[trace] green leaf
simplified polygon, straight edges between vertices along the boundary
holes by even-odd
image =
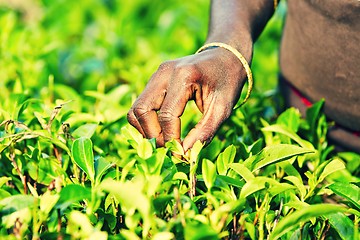
[[[18,194],[20,195],[15,195],[5,198],[0,201],[0,205],[1,215],[8,214],[33,206],[35,202],[35,198],[33,196],[27,195],[22,195]]]
[[[297,132],[299,128],[301,117],[299,110],[293,107],[292,107],[290,108],[289,108],[282,113],[280,115],[276,121],[278,125],[279,124],[285,126],[287,126],[287,128],[292,130],[293,132]]]
[[[136,151],[137,149],[137,154],[143,159],[147,159],[152,156],[153,150],[151,143],[146,139],[142,139],[139,141]]]
[[[319,217],[324,215],[342,212],[346,212],[347,209],[338,205],[328,204],[316,204],[312,205],[307,206],[309,207],[303,208],[298,210],[293,213],[286,216],[280,220],[269,237],[270,240],[279,239],[283,235],[288,232],[300,227],[300,223],[304,223],[315,217]]]
[[[73,142],[72,149],[72,155],[75,162],[87,175],[92,183],[93,182],[94,182],[95,175],[94,162],[94,158],[92,146],[92,141],[88,138],[82,137],[78,139],[77,139]]]
[[[354,236],[354,223],[343,213],[335,213],[324,216],[329,220],[330,225],[337,231],[340,237],[344,240],[355,239]]]
[[[157,233],[153,236],[152,237],[153,240],[170,240],[175,239],[175,237],[173,233],[169,232],[161,232]]]
[[[247,197],[253,193],[263,189],[265,188],[267,183],[271,185],[278,185],[279,183],[275,180],[270,178],[258,176],[245,183],[245,184],[241,190],[240,195],[240,199],[246,198]]]
[[[139,143],[143,138],[143,136],[133,127],[129,125],[127,125],[121,129],[121,132],[134,149],[136,149]]]
[[[233,145],[229,145],[222,153],[221,152],[217,158],[216,162],[216,166],[217,170],[220,175],[226,175],[228,168],[229,164],[233,162],[236,154],[236,147]]]
[[[169,149],[169,150],[175,154],[182,156],[184,156],[185,155],[184,150],[181,144],[177,141],[173,139],[172,140],[165,143],[165,147]]]
[[[0,188],[6,183],[12,179],[9,177],[0,177]]]
[[[287,176],[283,178],[291,182],[298,190],[298,191],[300,194],[301,199],[303,200],[306,195],[307,191],[305,186],[302,181],[300,177],[300,180],[298,177],[292,176]]]
[[[40,196],[40,210],[47,215],[48,215],[53,208],[57,202],[60,196],[59,194],[51,194],[51,192],[47,191],[47,192]]]
[[[343,197],[349,201],[353,204],[354,204],[358,211],[359,210],[360,212],[360,188],[354,184],[348,183],[336,182],[329,186],[329,190],[330,189],[336,194]]]
[[[209,191],[211,189],[215,181],[216,177],[216,168],[214,163],[209,160],[205,159],[203,159],[202,164],[202,174],[205,184]]]
[[[150,198],[145,195],[143,189],[146,184],[146,180],[139,177],[134,179],[133,181],[121,182],[110,179],[106,179],[100,184],[100,188],[105,191],[111,193],[117,200],[121,206],[122,211],[128,214],[129,221],[138,221],[141,219],[136,219],[132,218],[134,211],[138,210],[142,217],[143,236],[146,236],[150,228],[153,217],[151,211]]]
[[[309,142],[301,138],[292,130],[288,127],[283,125],[278,125],[277,124],[273,125],[267,126],[261,129],[264,132],[273,132],[277,133],[282,134],[290,138],[300,145],[302,147],[310,150],[314,150],[315,149],[313,145]]]
[[[185,239],[190,240],[203,240],[207,239],[211,240],[214,239],[219,239],[219,238],[216,232],[210,225],[204,224],[200,222],[196,221],[192,221],[188,223],[187,223],[185,227],[184,232]]]
[[[306,119],[310,126],[310,129],[312,133],[311,137],[314,138],[317,129],[316,128],[316,123],[319,117],[320,113],[325,101],[326,100],[322,99],[321,100],[317,102],[307,109],[306,114]]]
[[[58,208],[62,210],[66,209],[69,206],[74,203],[78,203],[81,201],[86,200],[90,200],[91,198],[91,190],[80,185],[74,184],[73,184],[65,186],[60,193],[60,197],[56,206]]]
[[[301,155],[314,152],[314,150],[305,149],[301,147],[295,146],[297,145],[284,144],[281,144],[277,145],[273,145],[265,147],[256,157],[252,163],[251,163],[250,168],[253,172],[268,165],[283,161],[295,156]],[[250,163],[245,161],[245,165],[248,166]]]
[[[252,173],[244,164],[240,163],[233,163],[228,166],[237,173],[247,182],[255,178],[255,177]]]
[[[197,162],[199,158],[200,151],[201,151],[204,145],[199,139],[198,141],[196,141],[190,150],[190,161],[193,163]]]
[[[111,168],[112,164],[104,158],[102,157],[100,157],[96,160],[95,161],[94,165],[95,169],[95,181],[98,185],[100,182],[102,177],[109,168]]]
[[[84,137],[87,138],[91,138],[95,132],[96,128],[97,128],[98,124],[88,123],[83,125],[82,125],[75,130],[72,134],[73,137],[76,138]]]
[[[337,159],[333,159],[335,160],[330,161],[325,167],[322,172],[318,180],[318,182],[322,182],[328,175],[342,169],[345,169],[345,166],[343,162]]]

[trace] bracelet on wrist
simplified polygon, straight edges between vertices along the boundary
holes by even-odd
[[[205,50],[217,47],[223,48],[231,52],[239,59],[245,70],[247,75],[248,82],[248,86],[247,93],[244,99],[240,104],[236,104],[234,108],[235,109],[241,106],[247,101],[250,96],[253,86],[253,82],[252,73],[249,65],[246,59],[245,58],[238,50],[227,44],[219,42],[214,42],[203,45],[200,49],[198,49],[195,53],[199,53]]]

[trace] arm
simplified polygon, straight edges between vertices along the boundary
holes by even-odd
[[[156,138],[157,143],[160,147],[167,141],[174,139],[180,142],[181,128],[180,116],[183,114],[186,104],[189,100],[194,100],[199,110],[203,113],[203,117],[195,127],[188,133],[183,142],[183,147],[186,152],[198,139],[207,144],[211,140],[222,123],[230,116],[231,112],[239,97],[246,75],[245,71],[238,59],[230,52],[221,48],[212,48],[195,55],[188,56],[161,64],[159,68],[151,77],[145,89],[133,105],[128,114],[128,121],[147,138]],[[273,12],[273,0],[213,0],[211,7],[211,17],[208,37],[206,42],[221,42],[231,45],[244,55],[247,60],[251,62],[253,43],[261,32]]]

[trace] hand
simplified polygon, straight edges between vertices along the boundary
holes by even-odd
[[[198,54],[163,63],[150,79],[145,89],[132,106],[128,114],[128,121],[132,125],[146,138],[156,138],[157,145],[163,146],[165,142],[175,139],[180,142],[181,130],[181,124],[180,117],[183,113],[187,103],[190,100],[194,100],[198,108],[204,114],[201,119],[185,138],[182,144],[186,152],[198,140],[204,143],[209,143],[212,139],[222,123],[229,117],[233,108],[239,99],[240,91],[243,85],[246,75],[245,71],[240,62],[231,52],[221,48],[215,48],[206,50]]]

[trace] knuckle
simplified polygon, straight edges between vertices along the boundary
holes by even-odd
[[[179,65],[175,67],[174,73],[177,78],[192,80],[195,80],[201,77],[201,72],[199,68],[194,64],[187,64],[185,65]]]
[[[137,121],[136,117],[135,116],[132,107],[127,114],[127,118],[128,122],[132,125],[135,125]]]
[[[158,118],[160,123],[164,123],[172,121],[175,117],[170,111],[160,111],[158,115]]]
[[[133,110],[134,116],[138,119],[142,117],[148,113],[150,111],[147,108],[141,105],[136,105],[138,106],[134,106]]]

